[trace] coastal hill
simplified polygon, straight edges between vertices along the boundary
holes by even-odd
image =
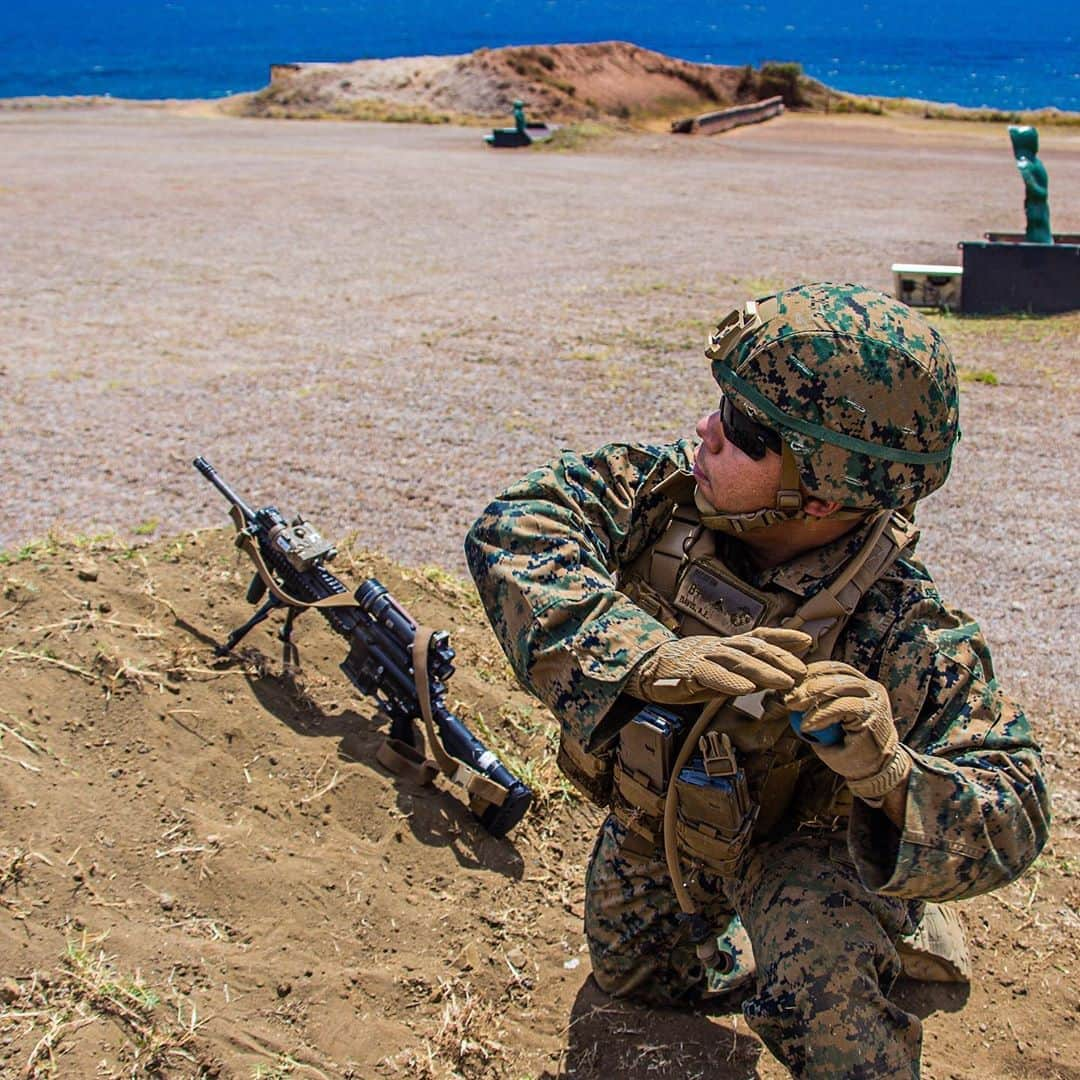
[[[270,83],[260,90],[209,100],[137,100],[99,96],[45,96],[0,98],[0,112],[82,108],[161,109],[195,115],[220,114],[249,117],[346,120],[469,125],[507,124],[515,99],[524,100],[528,119],[566,125],[591,125],[593,132],[609,129],[666,131],[672,121],[779,96],[787,109],[806,112],[1069,126],[1080,126],[1080,113],[1050,108],[1028,111],[976,108],[918,99],[861,95],[838,90],[806,75],[797,61],[767,61],[760,66],[695,63],[620,41],[592,43],[519,46],[476,50],[470,54],[409,56],[341,62],[270,62]]]
[[[525,100],[530,117],[562,123],[593,119],[647,126],[674,118],[781,95],[787,107],[825,108],[831,94],[835,103],[848,98],[803,75],[797,64],[766,63],[760,68],[692,63],[621,41],[579,45],[554,45],[484,49],[465,55],[406,57],[339,64],[272,64],[270,85],[257,93],[234,99],[234,110],[247,115],[448,121],[505,119],[515,99]]]
[[[525,101],[529,118],[560,123],[592,121],[639,128],[665,129],[671,120],[780,95],[787,108],[819,112],[883,114],[896,113],[935,118],[1077,124],[1080,114],[1048,109],[1025,113],[970,108],[916,100],[868,97],[835,90],[804,74],[798,62],[766,62],[759,67],[692,63],[622,41],[569,45],[542,45],[478,50],[467,55],[405,57],[337,63],[272,63],[270,85],[256,93],[238,95],[222,103],[223,110],[238,115],[290,118],[380,120],[436,123],[505,122],[516,98]]]

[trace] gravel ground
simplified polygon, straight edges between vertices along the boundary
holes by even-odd
[[[625,135],[578,153],[488,151],[474,129],[242,120],[129,108],[0,112],[0,326],[0,450],[8,468],[0,547],[18,545],[60,523],[69,530],[170,533],[224,522],[224,505],[189,465],[202,452],[252,502],[302,510],[332,536],[346,532],[408,564],[435,563],[462,574],[461,536],[491,494],[562,447],[586,448],[613,439],[667,440],[684,434],[717,396],[700,351],[711,321],[748,296],[801,279],[847,279],[890,289],[892,261],[955,263],[957,240],[1022,225],[1022,191],[1003,128],[797,115],[709,140]],[[1079,704],[1067,643],[1077,641],[1076,562],[1077,315],[1052,319],[940,320],[963,369],[995,372],[999,384],[964,383],[964,438],[950,487],[925,505],[923,550],[948,595],[985,621],[1009,686],[1032,705],[1068,716]],[[1080,135],[1046,130],[1042,155],[1050,172],[1055,230],[1080,232]]]

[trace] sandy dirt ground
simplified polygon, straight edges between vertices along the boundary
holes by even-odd
[[[707,140],[624,134],[569,152],[492,153],[471,129],[241,120],[128,108],[0,113],[0,453],[6,465],[0,612],[0,807],[0,1073],[18,1075],[32,1055],[40,1076],[127,1076],[158,1059],[167,1075],[780,1076],[740,1018],[677,1017],[610,1003],[591,987],[580,929],[582,871],[597,814],[564,798],[550,761],[550,719],[515,689],[460,575],[462,534],[493,493],[564,446],[683,436],[717,395],[700,352],[711,323],[745,298],[800,279],[857,280],[888,289],[892,261],[954,263],[957,240],[1022,225],[1021,192],[1003,128],[799,115]],[[1072,647],[1077,638],[1075,495],[1079,315],[1041,319],[937,317],[964,374],[962,444],[950,486],[921,510],[922,550],[948,596],[984,621],[1005,685],[1029,707],[1046,748],[1057,818],[1053,845],[1021,883],[964,907],[977,974],[970,994],[908,985],[899,993],[927,1022],[926,1076],[1077,1077],[1078,788]],[[272,636],[259,630],[242,662],[221,669],[206,642],[241,617],[244,574],[221,534],[190,531],[223,522],[223,503],[189,466],[203,452],[255,505],[272,501],[401,564],[363,553],[341,571],[354,580],[373,572],[461,643],[453,700],[545,792],[537,811],[506,843],[486,839],[452,797],[398,787],[375,764],[372,713],[350,697],[336,668],[340,645],[309,616],[300,675],[284,671]],[[1044,130],[1055,229],[1080,232],[1080,136]]]

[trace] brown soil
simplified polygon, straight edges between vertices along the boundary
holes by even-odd
[[[344,648],[315,614],[298,623],[299,663],[284,656],[269,627],[256,629],[236,660],[216,661],[209,645],[244,618],[247,571],[225,534],[210,530],[144,548],[62,543],[5,564],[0,633],[3,840],[0,855],[0,1072],[12,1076],[193,1076],[780,1077],[783,1073],[736,1016],[682,1016],[611,1003],[591,985],[581,932],[583,868],[598,814],[568,797],[551,764],[551,718],[514,685],[469,590],[441,573],[405,571],[364,552],[341,559],[338,572],[352,583],[374,574],[425,623],[451,630],[460,665],[449,695],[457,711],[537,788],[539,805],[506,842],[488,838],[444,784],[430,791],[392,780],[373,762],[379,734],[370,706],[353,698],[336,666]],[[971,991],[905,984],[898,998],[927,1020],[926,1075],[933,1077],[1075,1077],[1080,1044],[1075,1028],[1076,841],[1061,832],[1052,851],[1018,885],[962,906],[974,953],[976,982]]]
[[[468,590],[426,563],[461,572],[460,536],[491,493],[563,445],[585,448],[610,438],[674,439],[716,396],[700,353],[710,322],[743,299],[794,279],[849,278],[888,288],[890,261],[951,262],[956,239],[1016,226],[1022,197],[1003,131],[940,124],[794,116],[708,140],[622,135],[572,153],[491,153],[469,129],[244,121],[135,109],[0,115],[0,220],[6,251],[0,271],[0,453],[7,463],[0,574],[0,1075],[19,1076],[28,1062],[59,1077],[136,1075],[155,1055],[166,1075],[277,1076],[780,1076],[740,1018],[684,1017],[609,1003],[590,986],[581,930],[582,874],[597,814],[563,797],[550,758],[551,719],[514,686]],[[1004,684],[1027,704],[1046,750],[1057,821],[1051,848],[1020,883],[963,906],[977,977],[970,993],[906,985],[903,1002],[926,1018],[928,1077],[1077,1077],[1078,786],[1074,570],[1078,315],[1041,319],[933,319],[951,339],[963,376],[963,440],[951,484],[922,510],[923,550],[949,597],[985,620]],[[343,647],[312,614],[299,622],[300,672],[286,672],[268,627],[255,632],[241,662],[215,663],[208,641],[244,617],[247,572],[221,533],[187,531],[223,522],[223,503],[189,466],[203,451],[251,501],[305,511],[332,536],[352,530],[411,569],[363,553],[337,567],[351,585],[373,572],[425,621],[451,630],[461,658],[450,699],[544,794],[535,813],[504,843],[485,837],[453,795],[396,784],[375,765],[376,725],[336,668]],[[1080,182],[1080,142],[1063,132],[1043,141],[1060,231],[1080,231],[1067,195]],[[128,539],[19,546],[60,520],[79,534],[112,529]]]

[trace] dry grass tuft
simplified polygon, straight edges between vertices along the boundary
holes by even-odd
[[[165,1013],[158,994],[146,986],[137,970],[133,976],[122,975],[102,947],[106,934],[90,935],[84,932],[78,941],[69,941],[58,971],[52,973],[34,972],[27,978],[6,983],[0,1004],[0,1040],[10,1045],[36,1037],[20,1074],[28,1080],[63,1075],[61,1059],[67,1050],[63,1043],[82,1028],[99,1023],[111,1023],[121,1032],[131,1051],[129,1077],[157,1075],[172,1069],[185,1076],[200,1077],[210,1075],[192,1048],[200,1023],[193,1005],[177,996],[175,1018]]]
[[[393,1071],[402,1071],[418,1080],[434,1080],[449,1075],[474,1079],[491,1075],[503,1045],[491,1036],[500,1034],[502,1010],[494,1003],[476,995],[467,981],[459,977],[450,979],[441,979],[430,1000],[440,1006],[437,1031],[419,1048],[409,1048],[382,1063]]]

